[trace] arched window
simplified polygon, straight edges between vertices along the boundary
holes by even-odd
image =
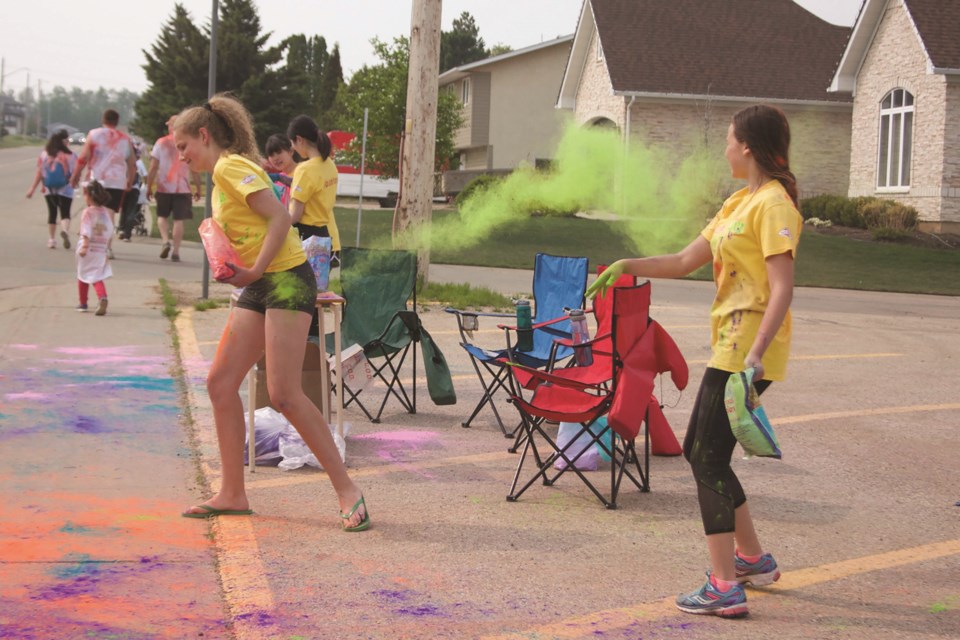
[[[877,189],[897,189],[911,186],[912,133],[915,107],[913,95],[904,89],[893,89],[882,99],[880,106],[879,151],[877,177]]]

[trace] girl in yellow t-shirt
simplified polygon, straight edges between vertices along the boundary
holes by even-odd
[[[757,536],[743,490],[730,465],[736,442],[724,407],[724,389],[730,374],[751,367],[756,368],[757,389],[761,392],[773,381],[784,379],[791,335],[790,307],[794,281],[794,260],[803,220],[797,209],[797,182],[789,167],[790,130],[786,117],[778,107],[760,105],[748,107],[735,114],[728,130],[725,155],[734,178],[747,180],[748,186],[730,196],[700,235],[677,254],[616,261],[587,290],[588,297],[608,287],[623,273],[646,277],[674,278],[684,276],[712,261],[717,293],[710,312],[712,354],[697,396],[684,443],[684,455],[691,464],[698,489],[698,498],[711,561],[710,578],[702,588],[677,598],[676,605],[684,612],[736,617],[748,614],[743,582],[761,586],[776,581],[781,576],[772,554],[764,553]]]
[[[339,266],[340,240],[334,214],[338,177],[337,169],[331,157],[332,145],[329,138],[309,116],[299,115],[290,122],[287,133],[295,151],[307,160],[296,165],[293,175],[289,208],[291,218],[303,241],[310,236],[330,237],[332,246],[331,267]]]
[[[286,212],[274,194],[269,179],[261,168],[249,113],[237,100],[221,94],[199,107],[186,108],[176,119],[173,138],[181,157],[193,171],[212,172],[214,215],[244,264],[231,265],[236,273],[225,282],[244,288],[235,308],[231,311],[206,382],[217,428],[223,475],[220,491],[206,502],[189,508],[181,515],[192,518],[251,514],[244,484],[243,457],[245,422],[239,388],[247,373],[264,353],[270,374],[269,382],[271,401],[295,427],[328,474],[339,501],[341,525],[345,531],[360,531],[369,527],[370,519],[361,491],[350,478],[321,412],[303,393],[301,383],[303,352],[316,295],[316,282]]]

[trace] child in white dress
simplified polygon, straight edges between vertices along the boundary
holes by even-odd
[[[104,280],[112,276],[112,270],[107,257],[108,243],[114,232],[114,227],[109,210],[105,206],[110,200],[110,195],[100,182],[92,180],[84,186],[83,193],[88,207],[82,212],[79,232],[80,238],[77,249],[77,270],[79,297],[78,311],[86,313],[89,285],[93,285],[99,300],[95,315],[102,316],[106,314],[108,301]]]

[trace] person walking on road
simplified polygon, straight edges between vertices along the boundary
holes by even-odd
[[[112,276],[112,269],[107,257],[108,243],[114,232],[112,216],[106,206],[112,196],[98,181],[91,181],[84,186],[83,191],[87,206],[81,214],[78,246],[76,251],[79,300],[78,311],[86,313],[89,287],[92,283],[98,297],[98,304],[95,315],[102,316],[106,314],[108,301],[104,280]]]
[[[71,218],[70,211],[74,194],[74,190],[70,183],[71,176],[76,167],[77,159],[68,144],[68,131],[61,129],[50,136],[45,148],[40,154],[34,179],[26,194],[27,199],[32,197],[38,185],[42,185],[42,189],[48,209],[48,248],[55,249],[58,212],[60,219],[60,234],[65,250],[70,248],[70,230]]]
[[[683,449],[697,483],[698,497],[711,565],[706,584],[697,591],[677,597],[676,607],[688,613],[738,617],[748,614],[744,584],[768,585],[781,577],[776,560],[761,547],[742,487],[730,465],[736,443],[725,408],[724,393],[729,375],[753,366],[759,392],[785,377],[791,334],[790,306],[793,294],[794,261],[803,222],[797,207],[798,187],[789,165],[790,128],[781,109],[757,104],[738,111],[728,129],[725,155],[734,178],[747,180],[748,186],[731,195],[698,237],[677,254],[615,261],[587,290],[589,297],[609,287],[622,273],[651,278],[674,278],[687,275],[712,260],[717,292],[710,312],[712,357],[708,364],[695,401]]]
[[[326,133],[322,132],[311,118],[300,114],[289,123],[287,134],[295,151],[306,160],[296,165],[291,186],[290,215],[302,241],[312,236],[330,237],[332,246],[330,268],[339,267],[340,238],[334,214],[338,177],[338,171],[331,157],[332,144]]]
[[[78,160],[77,167],[72,176],[71,184],[75,189],[80,181],[84,168],[87,168],[89,178],[98,182],[105,187],[110,197],[107,207],[112,211],[111,222],[116,226],[116,216],[122,209],[126,194],[130,189],[135,179],[136,169],[133,145],[128,136],[117,129],[119,122],[119,113],[112,109],[106,109],[102,116],[102,127],[91,130],[87,135],[85,144]],[[113,259],[111,236],[107,251],[108,258]]]
[[[156,141],[151,150],[151,161],[146,180],[147,199],[156,198],[157,221],[162,240],[161,259],[165,259],[169,256],[174,263],[180,260],[179,253],[184,231],[184,221],[193,218],[191,195],[191,172],[189,166],[181,160],[175,145],[173,134],[174,116],[167,120],[168,134]],[[201,197],[201,187],[198,173],[193,173],[192,180],[194,187],[192,201],[198,201]],[[169,227],[168,219],[173,218],[172,231]]]
[[[345,532],[363,531],[370,526],[370,517],[361,491],[350,478],[322,414],[302,390],[302,368],[307,332],[316,298],[316,281],[287,213],[275,195],[268,176],[262,169],[249,113],[240,102],[221,93],[202,106],[186,108],[174,122],[174,140],[181,157],[192,170],[213,173],[213,217],[225,233],[244,264],[230,265],[235,274],[224,281],[244,290],[231,311],[206,382],[215,420],[223,473],[220,491],[206,502],[189,508],[181,515],[191,518],[252,514],[244,486],[243,458],[245,417],[239,389],[247,373],[265,352],[268,372],[268,392],[274,406],[291,422],[327,473],[339,500],[341,526]]]

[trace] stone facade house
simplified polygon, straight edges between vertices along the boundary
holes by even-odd
[[[453,91],[462,101],[464,123],[455,135],[455,147],[460,155],[460,171],[444,172],[444,192],[456,193],[473,177],[481,173],[513,170],[522,163],[534,164],[551,158],[561,133],[563,116],[554,109],[573,37],[569,35],[457,67],[442,73],[439,78],[440,91]]]
[[[779,105],[790,119],[793,140],[790,160],[803,197],[819,193],[846,193],[849,185],[852,98],[849,94],[827,90],[852,30],[830,24],[788,0],[585,0],[560,89],[558,108],[571,112],[579,124],[616,127],[628,145],[633,141],[670,148],[678,161],[703,145],[722,159],[727,128],[734,113],[744,106],[761,102]]]
[[[865,0],[830,88],[834,91],[854,94],[853,105],[849,195],[888,197],[912,206],[919,212],[921,229],[936,232],[960,233],[960,0]]]

